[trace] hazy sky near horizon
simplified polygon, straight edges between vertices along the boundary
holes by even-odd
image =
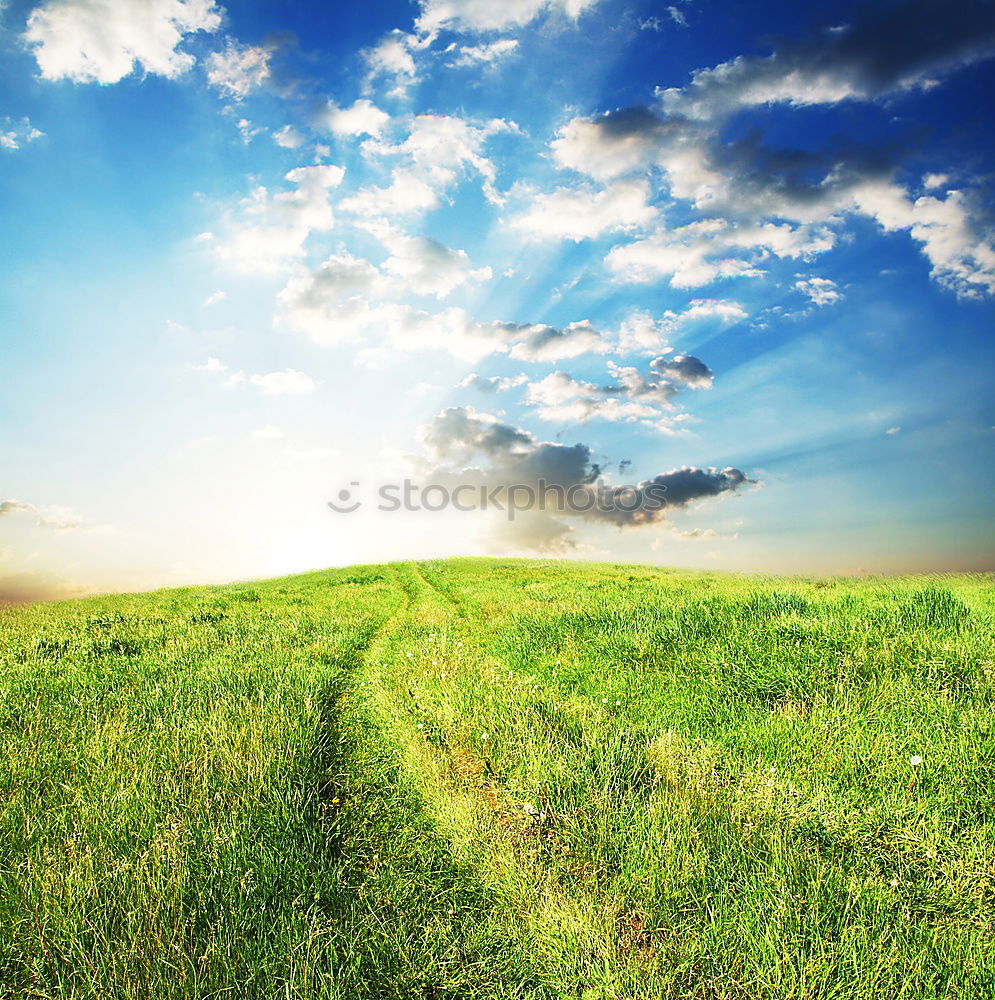
[[[539,554],[720,569],[815,572],[995,569],[994,185],[995,5],[989,2],[787,3],[604,0],[383,0],[351,4],[192,0],[10,0],[0,4],[0,210],[4,224],[0,287],[0,599],[255,577],[348,563],[469,554]],[[506,483],[541,477],[562,483],[666,484],[670,505],[646,524],[622,517],[378,512],[375,492],[385,482]],[[326,507],[345,488],[363,505],[350,515]]]

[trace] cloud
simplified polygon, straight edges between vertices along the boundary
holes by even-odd
[[[317,124],[338,136],[353,136],[364,135],[379,137],[390,120],[390,116],[366,98],[355,101],[349,108],[341,108],[333,101],[329,101],[326,107],[318,117]]]
[[[270,396],[289,395],[302,395],[311,393],[316,389],[319,383],[308,375],[294,369],[288,368],[283,370],[264,374],[254,374],[247,377],[243,371],[233,372],[220,381],[222,388],[231,389],[244,384],[248,384],[259,390],[262,395]],[[209,357],[204,364],[191,366],[194,370],[222,376],[229,371],[229,366],[214,357]]]
[[[433,295],[440,299],[446,297],[458,287],[468,282],[490,281],[492,274],[490,267],[474,269],[465,251],[451,249],[429,237],[406,235],[390,227],[382,227],[373,232],[390,254],[382,266],[384,271],[400,280],[409,291],[419,295]]]
[[[526,25],[541,15],[555,13],[561,13],[573,19],[595,4],[598,0],[421,0],[421,13],[416,22],[416,28],[423,33],[433,33],[442,28],[464,31],[484,31],[499,30]]]
[[[363,55],[368,67],[367,86],[384,77],[393,84],[388,96],[399,98],[406,96],[407,90],[417,81],[417,67],[412,53],[423,46],[423,42],[415,35],[395,29],[382,38],[376,45],[364,51]]]
[[[898,92],[934,85],[939,78],[995,53],[995,7],[979,0],[952,0],[939,9],[933,0],[906,0],[879,6],[865,5],[854,23],[829,30],[816,37],[785,44],[768,57],[740,57],[710,69],[696,71],[688,88],[663,92],[663,107],[669,112],[701,119],[722,118],[743,107],[782,103],[798,106],[837,103],[846,100],[876,100]]]
[[[469,46],[458,46],[458,54],[451,64],[456,67],[477,66],[483,64],[491,64],[509,55],[517,49],[519,44],[518,40],[505,38],[492,42]]]
[[[616,422],[635,422],[665,433],[675,433],[677,426],[687,418],[685,414],[670,415],[673,398],[684,389],[710,389],[713,383],[713,372],[697,358],[689,355],[679,355],[672,358],[658,357],[649,364],[650,371],[644,375],[638,368],[609,362],[608,368],[615,381],[605,386],[578,380],[563,371],[557,371],[528,386],[526,403],[536,408],[536,415],[541,419],[558,422],[585,422],[594,419]]]
[[[395,273],[382,271],[370,262],[344,254],[331,255],[319,268],[293,276],[278,296],[277,324],[307,333],[318,343],[328,347],[346,342],[363,342],[370,350],[387,345],[399,351],[441,350],[461,359],[475,361],[494,353],[508,353],[513,359],[534,362],[555,362],[589,353],[604,354],[613,348],[609,337],[584,320],[559,328],[546,325],[477,320],[456,306],[437,312],[422,311],[404,303],[382,300],[412,282],[425,281],[418,286],[424,295],[444,293],[458,275],[461,281],[475,274],[481,280],[488,272],[467,271],[470,262],[461,253],[405,235],[390,258]],[[423,265],[437,256],[446,260],[449,270],[433,276]]]
[[[459,383],[459,388],[471,388],[484,393],[491,393],[504,392],[522,386],[528,382],[528,378],[524,373],[513,377],[506,377],[496,376],[486,377],[476,373],[471,373]]]
[[[564,238],[576,241],[598,237],[604,233],[643,228],[654,220],[657,211],[648,203],[650,194],[648,181],[643,180],[620,180],[598,191],[587,187],[560,188],[548,193],[526,192],[530,202],[529,207],[509,220],[509,225],[535,239]]]
[[[710,389],[713,384],[714,375],[710,368],[697,357],[681,354],[671,358],[663,357],[656,358],[650,363],[650,367],[657,373],[674,385],[686,387],[693,389]]]
[[[532,515],[524,518],[521,533],[510,522],[506,527],[522,546],[546,548],[546,538],[564,540],[563,520],[572,518],[626,529],[665,521],[671,513],[701,501],[731,493],[754,481],[736,468],[721,469],[685,467],[666,472],[635,485],[613,484],[606,479],[601,465],[593,461],[590,446],[580,443],[571,445],[539,440],[530,432],[468,407],[454,407],[443,410],[420,432],[425,453],[415,463],[424,483],[436,483],[452,489],[461,484],[495,491],[506,501],[512,497],[511,487],[551,487],[542,503],[517,490],[517,502]],[[543,530],[542,519],[553,521]]]
[[[35,506],[15,499],[7,499],[0,502],[0,517],[20,513],[31,513],[35,511]]]
[[[438,205],[443,194],[471,170],[481,177],[485,193],[491,201],[500,200],[494,187],[496,168],[482,153],[487,140],[497,134],[515,131],[514,125],[501,119],[493,119],[482,124],[472,123],[456,116],[420,115],[411,119],[408,135],[396,144],[369,139],[363,146],[367,155],[397,158],[400,162],[392,172],[391,185],[367,188],[340,203],[340,209],[368,218],[380,218],[400,214],[419,214]]]
[[[769,257],[807,259],[824,252],[835,244],[836,236],[829,229],[773,223],[740,224],[720,219],[707,219],[673,229],[661,229],[645,239],[613,248],[606,259],[607,265],[619,280],[630,283],[644,283],[668,276],[671,285],[678,288],[699,287],[723,278],[760,276],[765,272],[758,265]]]
[[[950,190],[943,199],[931,195],[913,198],[898,184],[878,181],[865,184],[855,191],[854,200],[860,210],[875,220],[887,231],[908,231],[912,239],[921,245],[922,251],[931,264],[931,275],[939,283],[962,297],[975,298],[995,293],[995,235],[990,228],[979,221],[987,215],[983,207],[972,207],[972,198],[962,191]]]
[[[318,383],[311,377],[299,371],[288,368],[287,369],[262,375],[256,374],[249,377],[249,384],[259,389],[262,394],[268,396],[295,395],[304,395],[313,392],[317,387]]]
[[[34,127],[26,116],[18,121],[5,116],[0,123],[0,149],[5,149],[11,151],[19,150],[24,145],[31,143],[44,136],[45,133]]]
[[[71,530],[84,527],[84,523],[80,515],[68,507],[57,505],[39,506],[13,499],[0,501],[0,517],[22,514],[33,515],[36,519],[36,526],[58,530]]]
[[[836,283],[830,279],[818,277],[805,278],[794,282],[794,287],[807,296],[816,306],[825,306],[833,304],[843,299],[843,294]]]
[[[178,47],[187,35],[201,31],[214,32],[220,26],[221,12],[212,0],[49,0],[30,13],[24,38],[32,50],[43,78],[49,80],[69,79],[78,82],[114,83],[131,74],[137,66],[145,73],[174,78],[187,71],[196,62],[193,55],[179,51]]]
[[[344,175],[343,168],[333,165],[298,166],[284,176],[294,186],[292,190],[272,194],[263,186],[257,187],[250,196],[241,202],[241,215],[230,238],[217,248],[221,258],[240,270],[270,272],[281,271],[305,254],[304,243],[313,231],[323,232],[331,229],[334,219],[328,192],[340,184]]]
[[[273,52],[271,46],[259,46],[241,45],[236,41],[229,38],[223,51],[211,53],[207,60],[207,77],[210,84],[220,90],[228,97],[237,100],[242,100],[254,89],[262,84],[270,76],[270,62]]]
[[[715,324],[726,326],[747,319],[747,313],[739,303],[727,300],[693,300],[683,311],[667,310],[658,320],[645,311],[634,311],[621,323],[618,333],[618,354],[637,354],[662,353],[669,350],[668,343],[671,337],[689,328],[705,324]]]
[[[995,278],[993,240],[982,200],[971,192],[957,191],[915,197],[894,181],[902,150],[832,135],[816,149],[781,149],[769,145],[759,124],[737,128],[732,139],[726,123],[742,111],[777,104],[798,108],[855,100],[876,101],[916,88],[932,86],[945,74],[995,53],[995,5],[957,0],[942,18],[927,0],[905,0],[880,9],[865,8],[854,22],[797,42],[787,42],[768,57],[742,57],[695,73],[687,86],[658,91],[658,108],[627,108],[567,122],[550,145],[559,165],[604,182],[640,173],[657,180],[673,201],[688,203],[703,216],[676,230],[662,229],[645,240],[614,249],[607,264],[623,280],[649,281],[668,276],[675,287],[697,287],[724,278],[761,276],[768,257],[815,257],[836,244],[836,230],[848,215],[868,215],[890,231],[905,231],[921,245],[936,281],[962,296],[990,295]],[[947,185],[949,176],[935,171],[923,179],[929,193]]]
[[[274,142],[280,147],[293,150],[298,148],[304,144],[305,140],[304,136],[300,133],[292,126],[288,124],[282,127],[273,133]]]
[[[209,357],[204,364],[191,366],[196,370],[211,373],[222,373],[228,370],[228,366],[224,364],[216,357]]]
[[[575,379],[565,372],[557,371],[529,385],[526,400],[528,405],[535,407],[536,416],[545,421],[567,423],[585,423],[593,419],[615,422],[639,422],[652,426],[661,425],[660,407],[669,408],[669,398],[666,389],[660,386],[652,397],[647,389],[646,399],[632,398],[639,395],[638,390],[631,394],[620,386],[604,387]],[[623,378],[632,373],[638,376],[635,369],[618,369]]]

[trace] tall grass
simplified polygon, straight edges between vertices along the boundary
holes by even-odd
[[[461,561],[351,569],[255,584],[29,606],[0,612],[0,996],[92,998],[617,997],[970,997],[995,996],[995,893],[993,684],[995,588],[989,576],[893,580],[791,580],[520,561]]]

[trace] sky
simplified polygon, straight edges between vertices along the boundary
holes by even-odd
[[[995,4],[962,0],[805,5],[737,0],[383,0],[329,4],[258,0],[7,0],[0,9],[0,600],[267,577],[328,566],[462,555],[520,555],[775,573],[974,571],[995,569],[994,338]],[[510,486],[542,482],[603,498],[665,496],[658,506],[500,510]],[[425,510],[463,483],[492,492],[489,510]],[[385,510],[384,493],[407,482],[421,492],[423,509]]]

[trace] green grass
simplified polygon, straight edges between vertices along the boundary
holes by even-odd
[[[993,708],[995,587],[991,577],[842,580],[770,579],[635,568],[483,560],[365,567],[245,585],[114,596],[0,610],[0,996],[58,998],[427,998],[983,998],[995,995],[995,742]]]

